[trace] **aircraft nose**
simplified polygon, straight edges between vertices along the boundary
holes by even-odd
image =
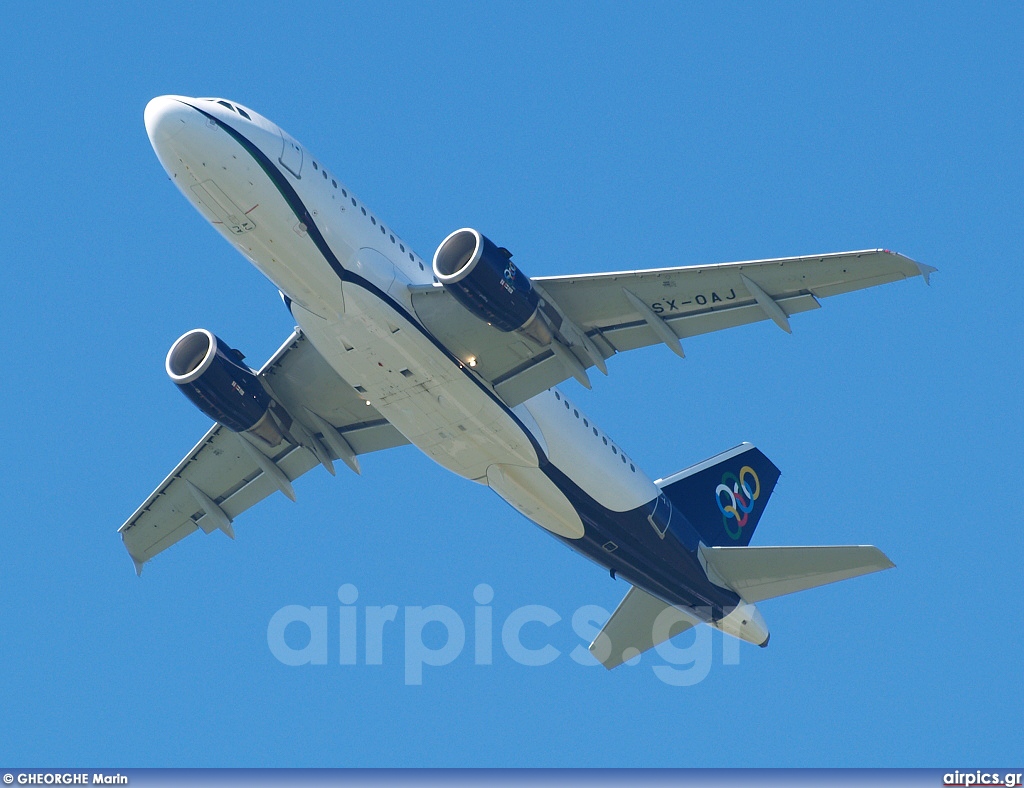
[[[160,143],[165,143],[181,132],[195,115],[195,111],[180,100],[175,96],[160,96],[151,100],[145,108],[144,119],[147,132],[152,144],[156,146]]]

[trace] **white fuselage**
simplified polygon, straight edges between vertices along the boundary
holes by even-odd
[[[308,338],[330,365],[412,443],[438,463],[464,477],[489,485],[518,510],[561,537],[578,538],[584,533],[579,516],[562,493],[539,469],[538,450],[605,508],[619,512],[633,509],[659,496],[656,485],[562,395],[551,389],[509,410],[491,387],[465,364],[444,351],[417,323],[408,287],[432,283],[432,267],[298,142],[258,113],[214,100],[161,97],[147,107],[146,122],[158,156],[177,186],[215,228],[291,300],[292,313]],[[300,199],[314,227],[302,222],[245,140],[273,165]],[[363,279],[370,287],[343,282],[312,235],[317,231],[341,267]],[[238,131],[237,137],[225,132],[224,125]]]
[[[613,566],[611,552],[617,550],[615,528],[646,530],[656,524],[643,513],[653,508],[662,491],[617,446],[559,391],[552,388],[510,409],[467,359],[459,359],[429,333],[416,316],[409,288],[433,282],[432,267],[298,142],[259,114],[227,101],[167,96],[154,99],[146,108],[146,126],[157,156],[179,189],[228,241],[279,288],[305,335],[331,367],[406,438],[439,464],[461,476],[489,486],[521,513],[605,566]],[[768,639],[757,609],[718,604],[723,613],[714,625],[759,645]],[[667,596],[673,582],[661,564],[661,593]],[[692,559],[697,587],[708,581]]]

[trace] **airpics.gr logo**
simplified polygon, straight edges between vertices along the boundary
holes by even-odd
[[[749,515],[760,494],[760,482],[757,474],[751,466],[743,466],[737,475],[730,472],[723,474],[722,481],[717,487],[715,492],[717,505],[723,516],[723,526],[728,536],[734,540],[739,540],[743,527],[747,524]]]

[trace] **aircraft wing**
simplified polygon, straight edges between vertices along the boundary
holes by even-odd
[[[287,438],[277,447],[262,451],[253,444],[219,424],[214,425],[118,531],[140,574],[144,562],[199,529],[209,534],[218,529],[233,537],[232,519],[278,489],[292,496],[290,481],[322,463],[311,450]],[[302,423],[289,432],[314,436],[331,460],[342,460],[359,469],[353,456],[404,444],[408,441],[331,368],[297,329],[258,373],[288,414]],[[337,436],[326,433],[333,428]]]
[[[517,332],[505,333],[487,324],[462,307],[440,284],[413,288],[413,306],[426,327],[461,359],[474,361],[476,371],[493,384],[499,395],[512,406],[574,375],[587,386],[585,369],[596,365],[595,350],[603,361],[616,353],[662,342],[682,356],[681,339],[770,318],[788,332],[790,315],[818,308],[821,298],[921,275],[927,280],[933,269],[885,249],[696,266],[536,278],[531,280],[543,299],[557,306],[561,318],[585,334],[592,348],[571,329],[566,347],[579,366],[573,373],[574,360]]]

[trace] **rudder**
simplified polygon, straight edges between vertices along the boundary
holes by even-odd
[[[673,506],[683,514],[697,530],[705,544],[712,546],[747,546],[780,475],[780,471],[763,453],[750,443],[744,443],[738,446],[656,482],[672,502]]]

